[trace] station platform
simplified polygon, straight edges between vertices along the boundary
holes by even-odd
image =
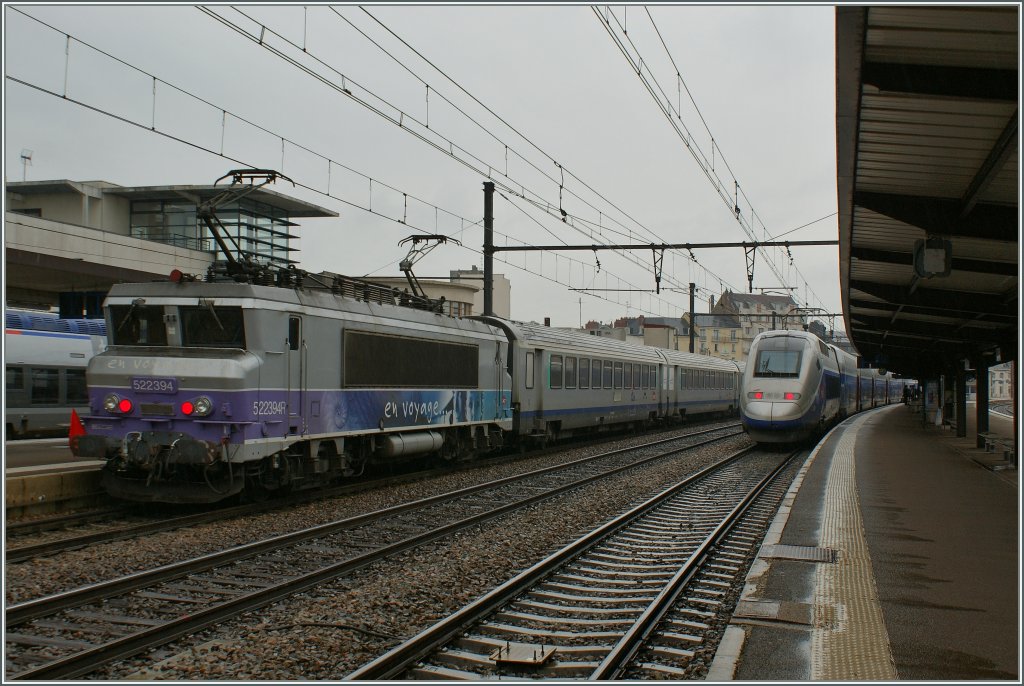
[[[28,516],[59,513],[76,508],[93,506],[106,502],[109,498],[100,486],[102,460],[83,460],[5,468],[5,517],[10,520]]]
[[[898,403],[855,415],[831,431],[806,461],[764,541],[749,574],[744,592],[707,676],[707,681],[775,681],[1020,680],[1019,473],[998,454],[977,448],[972,404],[966,438],[958,438],[952,430],[924,422],[920,412]],[[1013,421],[991,415],[990,430],[1013,438]]]

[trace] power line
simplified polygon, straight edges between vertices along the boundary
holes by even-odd
[[[265,25],[258,21],[250,17],[236,8],[233,8],[240,14],[261,27],[260,35],[258,38],[249,33],[244,29],[234,24],[225,18],[205,8],[199,8],[207,14],[252,40],[271,52],[301,69],[309,73],[313,73],[295,60],[285,55],[275,48],[268,45],[265,39],[265,34],[269,32],[296,50],[301,50],[303,53],[332,71],[343,79],[347,79],[343,74],[336,69],[308,51],[302,48]],[[487,172],[486,176],[493,179],[496,169],[493,164],[489,164],[477,157],[461,146],[456,146],[453,141],[437,134],[441,139],[449,143],[449,150],[447,151],[440,147],[413,131],[407,126],[401,126],[402,116],[406,116],[413,121],[423,124],[411,116],[407,114],[384,99],[376,95],[364,87],[348,79],[347,80],[349,84],[354,84],[373,97],[378,99],[402,114],[397,122],[395,121],[394,117],[389,117],[377,108],[372,107],[368,108],[379,114],[393,123],[396,123],[406,131],[426,142],[433,145],[436,149],[450,156],[473,169],[473,167],[456,155],[454,155],[454,149],[457,148],[471,157],[478,163],[487,165]],[[554,211],[554,204],[549,200],[544,200],[539,194],[534,191],[529,191],[532,195],[536,196],[537,200],[531,199],[527,193],[525,186],[506,174],[502,174],[511,183],[518,186],[522,189],[521,192],[516,192],[514,188],[506,184],[501,184],[503,190],[533,204],[540,209],[556,219],[560,219],[568,225],[573,226],[571,220],[586,222],[584,218],[565,212],[560,203],[558,204],[560,218]],[[442,98],[479,127],[485,131],[493,138],[504,146],[506,150],[510,150],[553,183],[555,183],[554,179],[531,163],[523,156],[495,136],[481,124],[455,105],[448,99],[441,95]],[[452,79],[403,41],[403,43],[449,80],[488,110],[488,112],[494,113]],[[520,133],[501,118],[495,114],[496,117],[534,147],[537,149],[562,170],[562,166],[530,140]],[[397,58],[374,41],[362,31],[356,27],[347,19],[335,11],[336,14],[352,26],[393,60],[398,61]],[[417,75],[406,65],[399,62],[403,68],[411,73],[423,84],[430,88],[429,84],[423,79]],[[581,181],[580,183],[593,192],[628,217],[622,210]],[[356,97],[351,91],[351,89],[343,89],[344,94],[360,103],[365,104],[361,99]],[[570,193],[595,211],[598,209],[574,192],[570,191]],[[631,217],[629,218],[650,234],[658,238],[656,234],[648,229]],[[332,87],[337,87],[321,77],[317,76],[318,80],[323,82]],[[717,279],[722,281],[721,277],[717,275],[712,275]],[[482,169],[476,169],[482,176],[483,172]],[[383,26],[384,25],[371,15],[372,18]],[[708,271],[703,265],[699,265],[703,270]],[[574,178],[579,180],[575,175],[569,174]],[[437,88],[432,89],[437,94]],[[397,39],[397,35],[391,32]],[[630,260],[636,262],[631,258],[626,258]],[[621,226],[622,223],[616,222]]]
[[[11,8],[52,31],[58,32],[77,43],[115,62],[146,76],[155,83],[159,83],[193,99],[223,114],[225,123],[229,114],[233,119],[273,136],[309,153],[362,177],[372,183],[374,179],[352,168],[333,161],[312,149],[294,142],[289,139],[203,99],[196,95],[149,73],[111,54],[66,33],[15,8]],[[155,114],[150,123],[136,121],[98,106],[89,104],[39,85],[8,75],[7,80],[76,105],[118,121],[150,132],[164,138],[230,161],[240,166],[254,166],[251,162],[229,154],[164,131],[155,125]],[[405,218],[399,219],[375,210],[369,205],[365,206],[316,187],[297,181],[296,186],[317,194],[334,199],[356,209],[425,234],[436,233],[435,230],[419,227]],[[563,284],[558,280],[524,266],[520,267],[505,260],[499,260],[511,267],[560,285],[571,287],[571,283]],[[467,219],[436,205],[422,201],[425,205],[462,221],[464,230]],[[400,193],[399,189],[378,181],[378,185]],[[480,250],[464,248],[480,256]],[[415,197],[403,192],[404,197]],[[472,226],[480,222],[469,222]],[[607,301],[615,302],[608,298],[602,298]]]
[[[737,180],[723,154],[721,158],[734,181],[735,199],[730,199],[724,192],[725,184],[714,169],[715,149],[721,152],[708,125],[681,75],[680,71],[650,11],[645,8],[648,17],[675,71],[678,80],[686,90],[691,102],[711,140],[712,160],[707,158],[682,120],[681,112],[674,108],[664,89],[643,58],[635,43],[615,14],[607,6],[605,16],[595,7],[591,8],[606,31],[650,94],[705,174],[711,182],[720,198],[732,209],[737,221],[750,238],[756,241],[751,224],[743,220],[738,202],[741,192],[749,207],[752,219],[757,219],[755,210]],[[785,283],[784,278],[771,258],[766,255],[765,259],[777,277]],[[625,38],[620,38],[612,29],[612,17]],[[635,60],[626,47],[626,41],[636,55]],[[673,113],[684,131],[679,130],[673,118]],[[655,86],[660,93],[661,97],[655,92]],[[645,68],[650,80],[644,74]]]

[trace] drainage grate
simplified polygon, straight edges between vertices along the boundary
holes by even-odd
[[[827,548],[775,544],[762,546],[760,557],[829,563],[834,563],[837,559],[837,551]]]

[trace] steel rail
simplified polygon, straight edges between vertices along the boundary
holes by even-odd
[[[679,596],[702,566],[714,547],[720,543],[741,520],[743,516],[764,491],[802,450],[795,450],[783,462],[763,478],[721,522],[669,581],[655,599],[609,652],[588,680],[613,680],[619,678],[648,637],[654,632],[658,624],[672,608]]]
[[[653,509],[706,476],[734,462],[754,449],[749,446],[707,467],[573,542],[441,621],[346,676],[345,681],[391,679],[396,678],[412,664],[440,648],[483,618],[535,585],[553,571],[585,552],[597,543],[632,523],[635,519]]]
[[[15,563],[38,557],[56,554],[100,544],[212,522],[219,522],[229,518],[252,515],[307,503],[312,501],[360,492],[387,485],[406,483],[441,474],[452,473],[450,466],[439,469],[422,471],[327,489],[315,490],[292,496],[286,500],[269,503],[255,503],[217,509],[206,512],[120,527],[33,544],[9,547],[5,551],[4,555],[6,563]],[[44,526],[68,526],[101,518],[107,518],[138,509],[131,506],[124,508],[113,508],[99,512],[48,518]],[[26,522],[7,526],[7,533],[34,532],[41,524]],[[734,424],[685,435],[692,436],[728,428]],[[679,437],[658,440],[647,445],[657,445],[659,441],[679,440]]]
[[[11,678],[29,680],[71,678],[88,673],[100,665],[135,654],[205,628],[242,613],[271,603],[356,570],[384,558],[444,537],[455,532],[605,478],[669,456],[743,433],[737,432],[674,449],[589,476],[403,540],[264,589],[252,592],[189,614],[185,617],[143,630],[15,674]],[[319,526],[131,575],[8,607],[6,615],[7,630],[34,619],[101,599],[119,595],[305,541],[440,502],[458,500],[466,495],[536,476],[567,469],[604,458],[723,430],[719,428],[660,440],[640,447],[624,448],[488,483]]]

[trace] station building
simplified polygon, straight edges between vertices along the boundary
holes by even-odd
[[[34,309],[58,308],[64,318],[102,318],[102,301],[112,284],[166,279],[173,269],[201,275],[218,256],[218,245],[197,212],[198,206],[224,191],[226,185],[183,185],[127,187],[104,181],[49,180],[6,183],[4,215],[6,306]],[[217,208],[217,216],[229,236],[237,242],[243,255],[254,257],[260,263],[300,267],[297,229],[301,220],[337,218],[339,213],[262,186],[240,199]],[[422,283],[429,297],[445,297],[447,311],[456,317],[482,313],[482,274],[477,269],[452,271],[450,280],[428,280]],[[495,312],[500,316],[509,316],[510,284],[503,276],[495,276]],[[408,286],[403,277],[375,279],[401,289]]]

